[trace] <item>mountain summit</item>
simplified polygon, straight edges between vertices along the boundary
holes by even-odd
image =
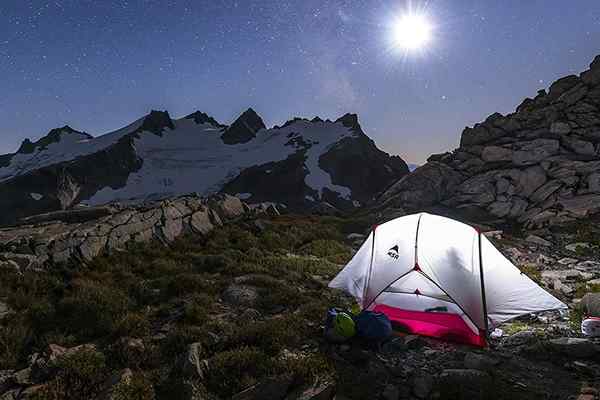
[[[311,210],[324,201],[339,209],[351,209],[370,201],[393,182],[408,173],[407,165],[398,157],[393,157],[378,149],[373,141],[365,135],[355,114],[347,114],[334,122],[317,118],[311,120],[296,118],[279,127],[268,129],[259,115],[250,107],[229,126],[223,125],[200,110],[181,119],[172,119],[167,111],[154,111],[121,129],[96,137],[65,127],[54,130],[36,143],[26,140],[16,153],[0,155],[0,207],[5,211],[0,218],[0,223],[11,223],[24,216],[82,205],[99,205],[112,202],[133,203],[156,200],[193,192],[205,195],[221,191],[236,195],[248,202],[274,201],[283,203],[293,210]]]

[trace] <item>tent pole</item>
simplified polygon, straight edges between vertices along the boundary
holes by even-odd
[[[372,237],[373,235],[372,242],[371,257],[369,269],[365,286],[363,293],[363,310],[367,308],[371,305],[372,301],[367,305],[367,299],[366,297],[370,283],[372,269],[374,257],[375,234],[375,233],[377,225],[374,225],[372,229]]]
[[[489,326],[488,325],[488,316],[487,309],[485,288],[483,267],[482,246],[482,241],[481,237],[482,235],[481,231],[477,228],[478,238],[479,262],[481,291],[483,307],[484,317],[485,337],[487,342]]]

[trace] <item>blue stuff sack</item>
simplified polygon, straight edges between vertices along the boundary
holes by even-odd
[[[392,333],[392,327],[391,322],[387,316],[383,313],[364,310],[354,318],[356,326],[357,336],[358,336],[370,341],[381,341],[388,338]]]

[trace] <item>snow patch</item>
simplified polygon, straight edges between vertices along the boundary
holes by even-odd
[[[37,201],[41,200],[44,196],[38,193],[30,193],[31,198],[32,198]]]
[[[252,195],[251,193],[238,193],[234,196],[242,200],[246,200],[253,196]]]

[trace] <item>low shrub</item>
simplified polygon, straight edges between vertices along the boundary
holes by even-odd
[[[215,272],[223,272],[232,264],[232,260],[222,255],[211,255],[195,254],[191,256],[191,263],[195,271],[208,272],[212,273]]]
[[[209,360],[210,370],[206,380],[207,387],[210,391],[227,398],[256,383],[276,369],[276,362],[269,356],[260,350],[254,347],[241,347],[236,349],[219,353],[214,356]]]
[[[20,317],[13,318],[4,325],[0,325],[0,370],[5,369],[16,369],[20,361],[24,358],[26,349],[28,344],[32,339],[33,332]]]
[[[73,291],[59,303],[58,313],[64,321],[64,329],[83,338],[91,338],[105,335],[114,332],[119,322],[127,312],[130,302],[129,298],[117,288],[105,286],[93,281],[79,280],[73,284]]]
[[[133,312],[129,312],[119,321],[116,327],[116,333],[118,336],[139,337],[144,337],[150,334],[150,324],[147,317],[142,314]]]
[[[115,389],[112,398],[114,400],[154,400],[156,397],[152,382],[142,374],[138,374],[133,376],[129,382],[120,383]]]
[[[106,368],[105,358],[103,354],[93,349],[88,348],[84,348],[72,354],[62,357],[55,361],[53,366],[56,371],[55,377],[41,390],[34,395],[34,400],[68,399],[79,400],[88,400],[95,397],[101,390],[107,373]]]

